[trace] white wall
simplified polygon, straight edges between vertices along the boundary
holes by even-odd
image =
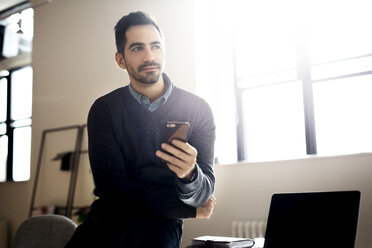
[[[245,163],[215,167],[216,181],[215,194],[217,198],[214,214],[209,221],[199,220],[189,220],[185,221],[184,245],[188,244],[191,238],[201,235],[231,235],[231,221],[236,220],[267,219],[270,201],[273,193],[280,192],[336,191],[341,190],[361,190],[361,204],[356,248],[368,248],[372,242],[371,230],[372,226],[372,154],[354,155],[331,157],[321,157],[296,160],[259,163]]]

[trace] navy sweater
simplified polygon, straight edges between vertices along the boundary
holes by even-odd
[[[196,216],[196,207],[200,206],[208,200],[214,189],[215,180],[213,170],[215,126],[211,109],[205,101],[198,97],[173,85],[172,92],[167,101],[153,112],[149,112],[138,103],[130,93],[128,86],[120,88],[96,100],[92,106],[88,118],[89,156],[96,189],[95,193],[99,198],[92,206],[91,213],[97,216],[104,214],[112,214],[116,216],[137,218],[138,217],[163,217],[173,219],[191,218]],[[186,183],[179,179],[155,154],[162,142],[162,131],[167,121],[186,121],[190,123],[188,138],[189,144],[196,148],[198,152],[195,179],[191,182]],[[169,80],[165,75],[163,80]]]

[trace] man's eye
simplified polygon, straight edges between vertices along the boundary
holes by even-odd
[[[135,47],[135,49],[134,47],[132,51],[136,52],[142,50],[142,47]]]
[[[153,45],[152,48],[155,49],[160,49],[162,47],[159,45]]]

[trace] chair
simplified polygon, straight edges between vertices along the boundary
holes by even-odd
[[[16,232],[13,244],[13,248],[57,248],[63,248],[72,236],[75,230],[77,225],[70,219],[66,217],[61,215],[47,214],[48,215],[43,215],[31,217],[24,221],[19,227]]]

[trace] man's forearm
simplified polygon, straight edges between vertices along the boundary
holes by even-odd
[[[213,193],[214,189],[214,174],[205,174],[197,164],[195,170],[195,177],[193,181],[186,183],[182,180],[176,178],[176,187],[178,195],[181,201],[191,206],[197,207],[201,206],[206,203]]]

